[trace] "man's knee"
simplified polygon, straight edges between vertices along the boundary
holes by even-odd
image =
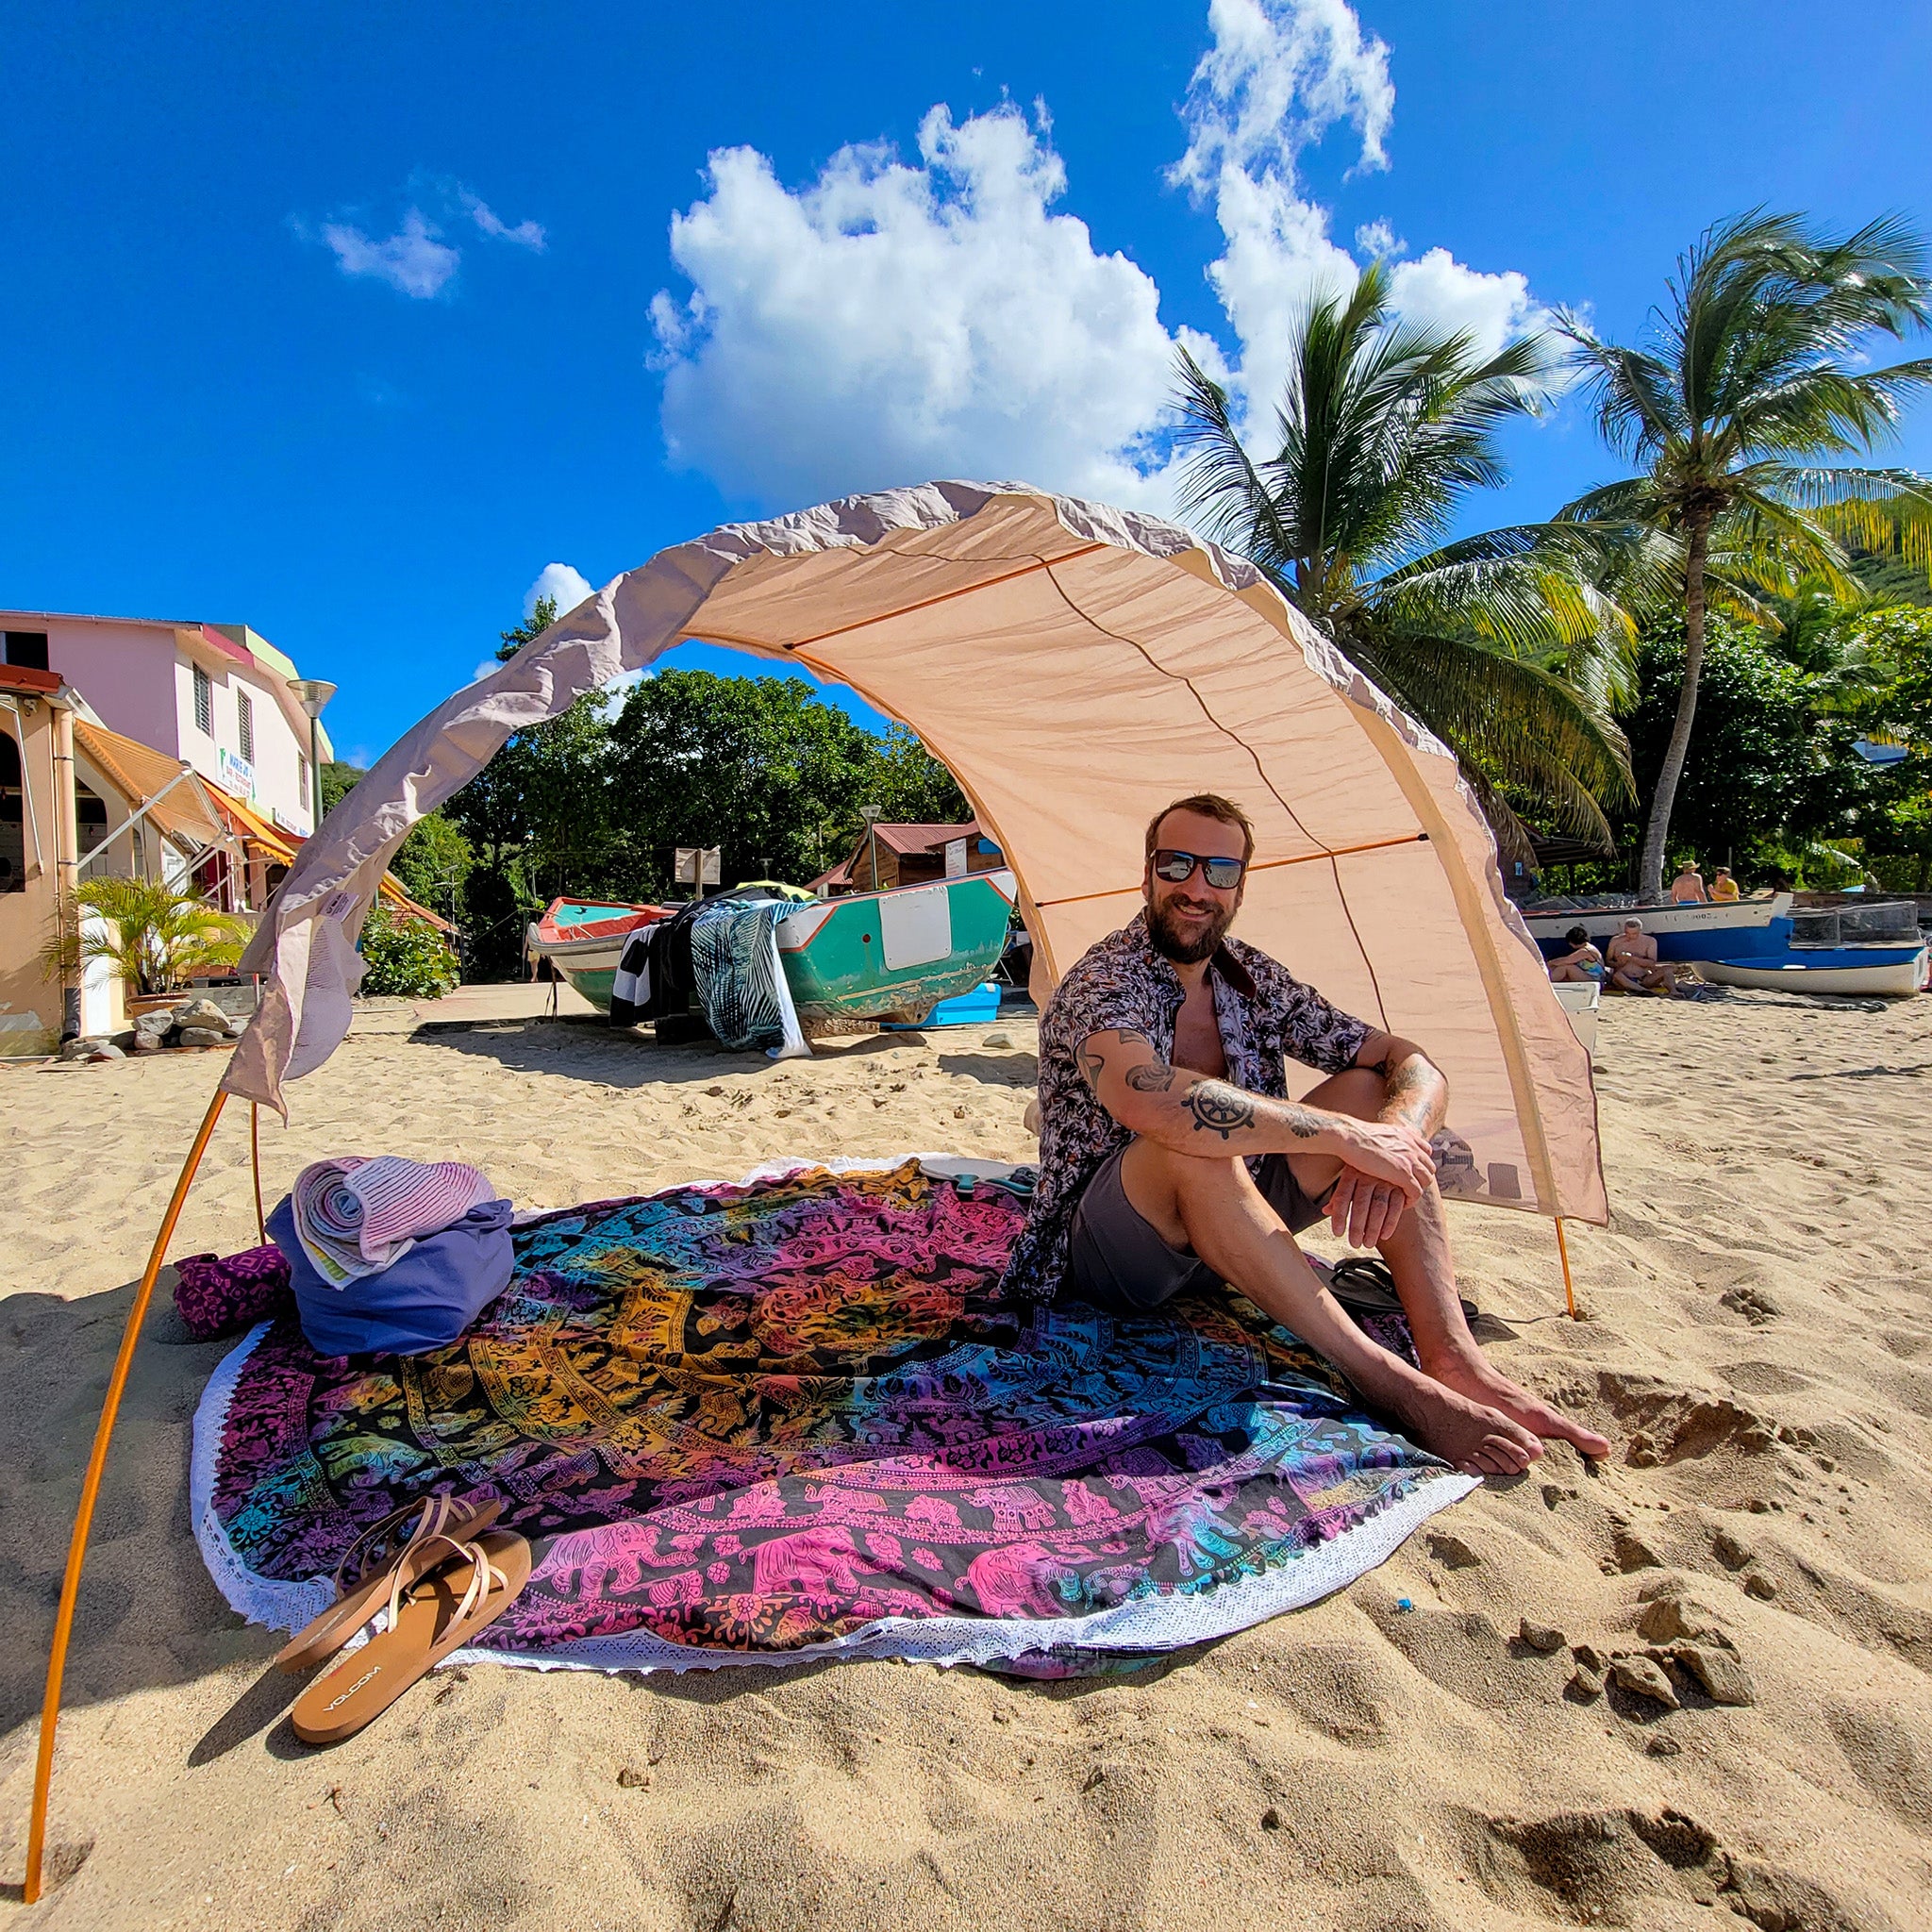
[[[1387,1082],[1381,1074],[1370,1068],[1350,1068],[1325,1080],[1305,1096],[1306,1104],[1329,1111],[1370,1120],[1377,1118],[1386,1097]]]

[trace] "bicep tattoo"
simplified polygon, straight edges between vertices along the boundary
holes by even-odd
[[[1174,1068],[1164,1064],[1152,1064],[1134,1067],[1126,1072],[1125,1080],[1128,1087],[1136,1091],[1144,1093],[1164,1092],[1172,1089],[1176,1077]]]
[[[1089,1035],[1076,1049],[1076,1058],[1080,1073],[1091,1090],[1097,1091],[1100,1077],[1106,1067],[1106,1054],[1094,1051],[1093,1042],[1108,1038],[1123,1044],[1142,1043],[1152,1046],[1154,1042],[1146,1033],[1134,1028],[1110,1028]]]

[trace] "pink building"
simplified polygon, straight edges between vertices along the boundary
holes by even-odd
[[[108,728],[192,766],[196,773],[281,829],[305,838],[313,828],[309,724],[288,683],[300,675],[291,661],[246,626],[92,617],[49,612],[0,610],[7,665],[54,673],[77,691]],[[325,730],[318,744],[324,761],[334,756]]]

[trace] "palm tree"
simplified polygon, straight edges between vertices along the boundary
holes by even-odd
[[[1667,308],[1654,315],[1649,346],[1628,350],[1603,341],[1575,316],[1561,319],[1577,364],[1591,377],[1601,433],[1643,473],[1589,492],[1558,513],[1565,520],[1636,522],[1669,537],[1680,551],[1676,590],[1685,616],[1686,652],[1675,717],[1647,818],[1636,883],[1645,895],[1661,895],[1669,822],[1690,742],[1710,597],[1756,613],[1760,592],[1790,592],[1808,578],[1851,600],[1861,595],[1849,549],[1901,556],[1923,571],[1932,566],[1932,484],[1910,470],[1847,467],[1829,459],[1867,450],[1893,429],[1903,397],[1932,381],[1932,360],[1865,371],[1853,365],[1859,346],[1876,331],[1896,338],[1928,319],[1924,245],[1895,220],[1879,220],[1840,240],[1821,235],[1798,216],[1754,211],[1707,231],[1679,263]]]
[[[1466,492],[1505,480],[1493,436],[1504,420],[1532,412],[1550,362],[1540,338],[1520,341],[1485,359],[1468,338],[1400,324],[1391,314],[1385,268],[1367,268],[1351,292],[1312,300],[1293,325],[1290,374],[1275,423],[1276,455],[1257,461],[1241,443],[1225,391],[1182,349],[1178,395],[1182,513],[1215,540],[1247,557],[1349,659],[1454,749],[1507,851],[1527,857],[1528,838],[1504,793],[1537,799],[1553,826],[1611,848],[1604,805],[1632,798],[1627,749],[1610,708],[1629,691],[1635,630],[1613,592],[1612,573],[1644,570],[1642,533],[1568,525],[1514,526],[1441,544],[1439,541]]]
[[[104,877],[83,881],[75,891],[78,908],[42,947],[42,966],[49,979],[74,974],[86,961],[108,960],[131,995],[168,993],[195,975],[225,972],[238,959],[250,933],[249,924],[169,884],[142,878]]]

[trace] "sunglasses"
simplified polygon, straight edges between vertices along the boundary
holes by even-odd
[[[1155,875],[1167,882],[1178,884],[1190,880],[1197,868],[1201,870],[1208,886],[1219,891],[1232,891],[1240,885],[1247,864],[1246,859],[1225,857],[1202,857],[1177,849],[1158,848],[1153,855],[1152,868]]]

